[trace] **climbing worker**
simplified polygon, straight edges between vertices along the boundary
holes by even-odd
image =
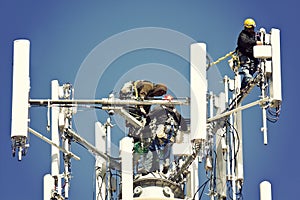
[[[160,105],[153,108],[148,115],[149,122],[148,126],[155,130],[151,132],[154,133],[152,142],[150,146],[149,145],[149,150],[157,153],[159,159],[162,163],[162,171],[165,175],[168,171],[170,166],[171,158],[171,153],[172,145],[176,142],[176,138],[182,134],[181,131],[187,131],[187,125],[185,120],[182,116],[176,109],[174,105]],[[171,101],[174,98],[170,95],[165,95],[162,99]],[[155,159],[154,164],[155,166]]]
[[[187,131],[187,125],[184,118],[182,116],[176,109],[175,106],[170,104],[171,105],[157,105],[148,113],[146,122],[145,127],[141,128],[140,133],[141,133],[139,138],[135,138],[134,149],[134,158],[136,170],[137,173],[147,174],[147,173],[155,171],[160,171],[165,174],[168,172],[173,156],[171,152],[172,146],[181,136],[183,132]],[[167,95],[162,98],[165,100],[171,101],[174,98],[170,95]]]
[[[244,28],[240,33],[238,37],[237,44],[237,53],[239,57],[240,64],[243,75],[243,77],[241,85],[241,90],[245,88],[248,84],[249,82],[253,80],[253,76],[256,71],[257,71],[258,63],[258,59],[254,58],[253,53],[253,47],[256,45],[261,45],[260,37],[256,34],[255,29],[256,25],[255,21],[251,18],[247,18],[244,22]]]

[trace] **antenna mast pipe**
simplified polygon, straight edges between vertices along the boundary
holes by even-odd
[[[30,99],[29,101],[30,105],[35,105],[46,106],[50,104],[51,105],[69,105],[67,104],[74,105],[83,105],[92,104],[113,105],[162,105],[189,105],[189,98],[186,98],[182,100],[178,99],[179,100],[145,100],[141,101],[135,100],[124,100],[113,98],[115,99],[105,98],[101,98],[103,99],[95,100],[88,100],[84,99],[78,100],[61,100],[41,99]]]
[[[208,123],[215,121],[224,117],[226,117],[236,112],[252,107],[256,105],[264,103],[270,100],[267,97],[256,101],[243,106],[241,106],[237,108],[221,114],[214,117],[208,119],[207,122]]]

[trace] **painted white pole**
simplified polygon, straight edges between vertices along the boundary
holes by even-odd
[[[216,179],[216,188],[218,193],[222,198],[226,198],[226,193],[227,189],[226,184],[226,159],[227,151],[224,133],[224,130],[225,129],[221,128],[217,130],[216,137],[216,149],[217,155],[216,160],[217,158]],[[215,106],[217,107],[217,111],[216,113],[218,114],[224,111],[226,107],[226,94],[222,92],[222,94],[221,92],[217,98],[216,97]],[[226,152],[226,154],[223,153]]]
[[[54,177],[53,179],[52,175],[48,174],[46,174],[43,179],[43,191],[44,189],[43,198],[45,200],[50,200],[52,196],[52,190],[54,189],[53,187],[55,183],[54,182]]]
[[[111,121],[110,117],[107,118],[106,127],[106,154],[110,156],[111,156]],[[111,178],[110,163],[109,158],[106,163],[106,188],[107,188],[106,192],[107,199],[111,199],[111,189],[112,191],[111,184]]]
[[[68,199],[69,197],[70,181],[71,176],[70,173],[70,166],[69,168],[70,162],[70,158],[67,157],[69,156],[65,154],[64,157],[64,179],[65,183],[64,188],[64,195],[65,199]],[[68,151],[70,151],[71,144],[70,137],[69,139],[68,137],[63,140],[63,144],[64,148]]]
[[[96,161],[95,160],[96,178],[95,199],[97,200],[101,200],[105,198],[106,183],[105,180],[105,164],[106,160],[100,156],[99,155],[95,155]],[[95,146],[97,150],[101,152],[105,152],[106,148],[106,137],[105,128],[100,122],[96,122],[95,125]]]
[[[60,153],[59,149],[52,145],[51,148],[51,174],[52,176],[57,178],[58,182],[57,183],[57,191],[61,196],[61,186],[60,167]],[[51,138],[52,142],[58,146],[60,146],[60,142],[59,127],[58,123],[59,111],[59,107],[52,107],[51,110]],[[54,100],[58,100],[59,98],[59,84],[58,80],[52,80],[51,83],[51,99]]]
[[[13,78],[12,101],[12,110],[11,131],[11,135],[13,151],[13,155],[15,155],[15,152],[18,151],[18,159],[20,162],[25,151],[28,135],[28,131],[29,113],[28,109],[29,103],[28,104],[29,99],[30,81],[29,73],[30,63],[30,41],[24,39],[14,40],[13,59]]]
[[[243,157],[243,147],[242,120],[242,112],[241,110],[233,114],[234,121],[233,124],[234,127],[237,135],[235,136],[234,137],[233,155],[232,159],[233,158],[236,156],[235,169],[235,178],[237,190],[240,190],[242,186],[244,178],[244,174]],[[240,78],[237,74],[236,76],[235,83],[235,91],[238,91],[239,86],[241,85],[240,82]],[[240,104],[236,106],[238,107],[242,106]],[[236,192],[232,195],[236,196]]]
[[[188,193],[192,194],[193,197],[199,187],[199,178],[198,165],[198,161],[196,160],[194,160],[190,167],[190,185]],[[195,199],[198,199],[199,197],[199,193],[197,192],[196,196],[195,194]]]
[[[133,139],[128,137],[124,137],[120,142],[120,152],[121,160],[121,164],[122,188],[122,199],[125,200],[133,200],[133,151],[132,153],[133,147]]]
[[[232,159],[235,157],[235,149],[231,147],[234,147],[234,142],[232,134],[230,137],[231,154],[231,172],[230,170],[231,175],[232,189],[232,193],[231,195],[233,200],[236,200],[236,176],[235,171],[236,163],[236,159]],[[231,114],[230,119],[230,124],[233,124],[233,117]],[[234,131],[232,127],[231,128],[230,132]],[[233,98],[234,100],[234,95]],[[228,161],[229,163],[229,160]]]
[[[261,130],[263,134],[263,140],[265,145],[269,144],[268,143],[267,127],[267,117],[266,106],[263,106],[262,109],[262,115],[263,127],[262,125]],[[262,94],[260,95],[264,98],[266,97],[265,93],[265,89],[262,89]]]
[[[272,192],[271,183],[267,181],[264,181],[260,183],[260,200],[272,200]]]

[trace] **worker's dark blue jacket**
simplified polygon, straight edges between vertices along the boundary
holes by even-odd
[[[244,29],[244,31],[243,29],[239,35],[237,43],[237,50],[243,55],[248,57],[252,60],[254,60],[253,53],[253,46],[257,45],[256,44],[256,33],[254,32],[250,32]]]

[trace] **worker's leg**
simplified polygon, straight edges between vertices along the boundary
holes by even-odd
[[[250,72],[249,67],[248,65],[245,65],[240,68],[242,68],[243,76],[242,82],[241,85],[241,89],[245,88],[249,82],[250,81],[254,80],[253,79],[253,78]]]

